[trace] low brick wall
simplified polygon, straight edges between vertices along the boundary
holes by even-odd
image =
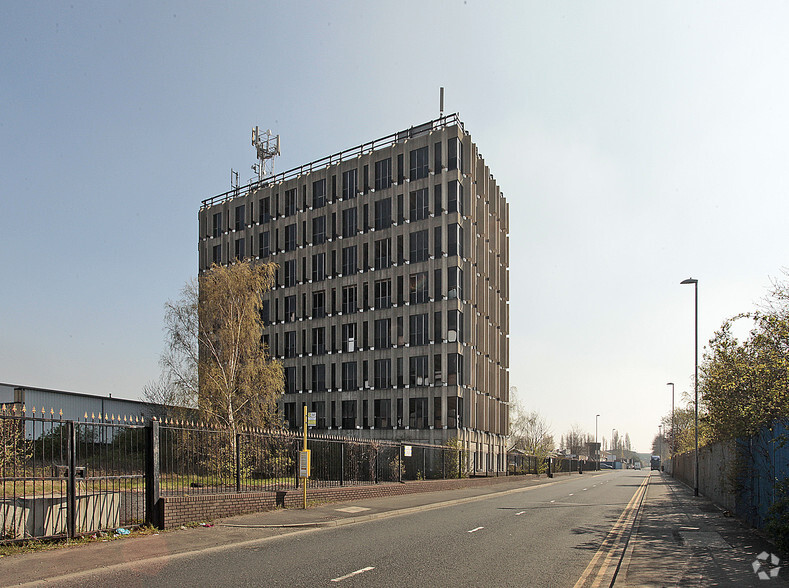
[[[270,510],[278,507],[291,508],[302,507],[303,491],[298,489],[278,492],[254,492],[168,497],[161,497],[159,502],[160,516],[164,528],[171,528],[193,522],[205,521],[249,513]],[[459,488],[492,486],[506,482],[537,479],[537,475],[523,475],[482,478],[471,478],[443,480],[410,481],[405,483],[390,483],[373,485],[312,488],[307,491],[308,502],[338,502],[425,492],[445,491]]]

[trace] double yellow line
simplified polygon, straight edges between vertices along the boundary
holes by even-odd
[[[628,532],[632,527],[640,505],[646,492],[649,481],[649,474],[641,484],[602,543],[595,555],[575,585],[575,588],[598,588],[607,577],[609,586],[613,579],[613,575],[616,568],[615,559],[618,553],[621,557],[620,548],[624,551],[624,542],[628,536]],[[614,568],[609,571],[613,564]]]

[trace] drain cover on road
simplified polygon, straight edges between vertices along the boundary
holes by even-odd
[[[351,514],[365,511],[370,510],[370,508],[354,506],[350,506],[348,507],[335,509],[335,510],[340,512],[351,513]]]

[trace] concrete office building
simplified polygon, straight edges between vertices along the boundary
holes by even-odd
[[[199,212],[199,270],[245,258],[279,263],[277,286],[264,299],[265,340],[272,356],[283,361],[287,385],[278,407],[291,428],[302,427],[302,405],[317,413],[317,428],[365,437],[416,442],[443,443],[456,437],[470,453],[470,466],[478,470],[504,470],[509,411],[508,204],[458,115],[450,115],[260,180],[204,201]]]

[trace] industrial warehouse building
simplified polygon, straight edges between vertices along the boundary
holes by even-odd
[[[199,214],[199,271],[245,258],[279,263],[276,287],[264,297],[264,338],[272,357],[282,360],[287,383],[278,408],[290,427],[302,427],[302,405],[317,414],[317,428],[365,437],[412,442],[445,443],[456,438],[469,453],[469,467],[478,470],[504,470],[509,411],[508,203],[458,115],[450,115],[361,145],[286,172],[261,177],[250,184],[203,201]]]

